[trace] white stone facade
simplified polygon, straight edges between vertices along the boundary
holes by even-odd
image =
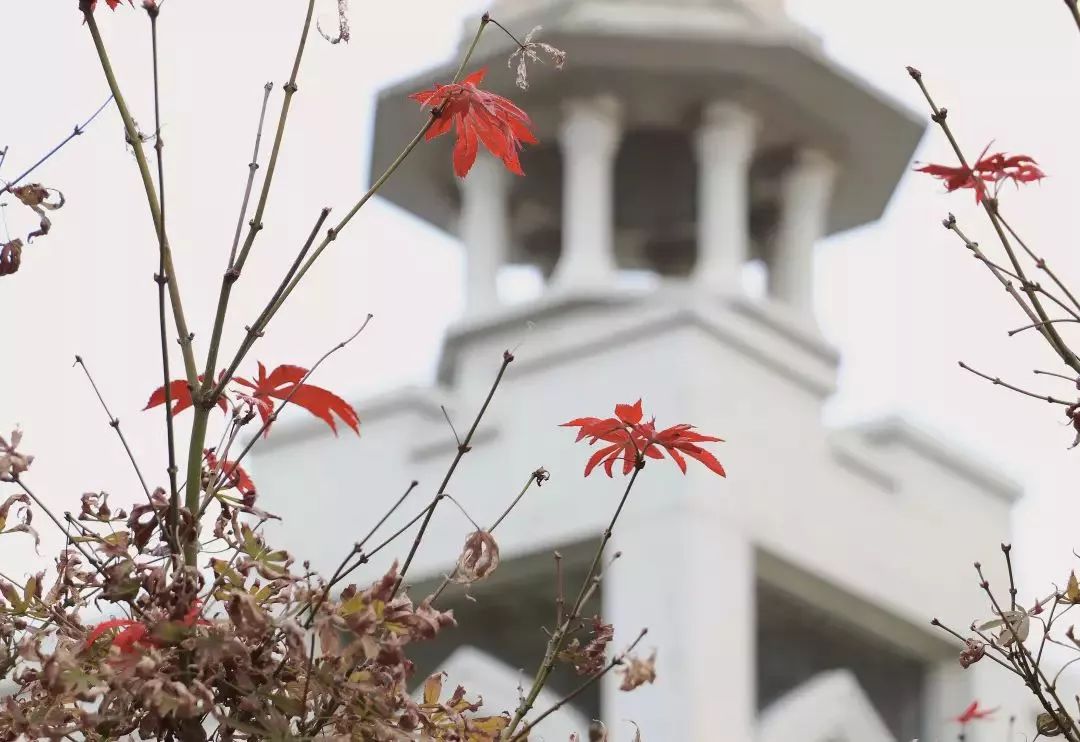
[[[835,389],[838,355],[821,339],[813,319],[813,247],[818,238],[879,216],[922,128],[823,58],[814,41],[784,18],[775,0],[653,2],[549,1],[495,5],[520,28],[542,23],[595,89],[573,76],[534,80],[546,104],[529,109],[547,146],[523,154],[524,167],[538,176],[516,182],[484,154],[458,189],[432,184],[425,158],[447,154],[431,145],[387,190],[387,197],[438,226],[458,225],[468,260],[468,313],[445,340],[438,386],[357,401],[364,437],[332,439],[323,426],[296,418],[282,422],[252,463],[266,508],[282,515],[292,530],[275,535],[321,570],[332,570],[342,553],[416,478],[421,492],[387,527],[403,524],[431,496],[456,449],[440,407],[444,404],[460,431],[482,402],[506,349],[518,349],[511,368],[448,491],[482,524],[497,516],[538,466],[553,473],[499,528],[504,595],[536,578],[550,585],[554,549],[573,567],[606,525],[624,482],[580,475],[588,453],[560,423],[584,415],[601,415],[640,396],[661,425],[685,421],[726,439],[717,452],[730,473],[726,481],[693,467],[686,476],[660,461],[646,467],[617,527],[611,550],[622,554],[602,583],[602,611],[622,644],[648,626],[647,648],[658,649],[658,683],[626,695],[611,678],[600,692],[599,712],[615,731],[632,718],[650,740],[886,742],[901,734],[937,739],[946,716],[976,696],[993,699],[1002,680],[992,667],[960,672],[954,647],[928,625],[932,614],[963,626],[984,608],[966,570],[977,555],[992,555],[1005,539],[1016,486],[899,420],[835,431],[821,425],[822,404]],[[449,570],[471,525],[450,504],[438,511],[409,575],[412,582],[434,579]],[[499,269],[510,262],[542,264],[549,279],[543,297],[526,305],[503,306],[495,286]],[[397,87],[380,99],[373,168],[396,153],[404,112]],[[645,140],[674,162],[670,183],[619,170]],[[488,646],[489,654],[541,658],[549,613],[538,611],[520,646]],[[770,274],[766,299],[751,302],[738,288],[738,273],[751,258],[764,261]],[[333,519],[315,531],[300,529],[314,493],[332,500]],[[621,284],[620,271],[644,267],[665,275],[654,290],[630,290]],[[657,95],[657,79],[664,80],[677,115],[643,111],[640,96]],[[531,232],[517,213],[548,213],[556,236]],[[669,196],[683,187],[696,198],[690,223]],[[646,215],[625,206],[641,198],[658,209]],[[500,60],[505,50],[496,39],[480,53]],[[475,689],[493,699],[507,688]],[[424,73],[422,87],[443,72]]]

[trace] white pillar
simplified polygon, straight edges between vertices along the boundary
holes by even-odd
[[[563,175],[562,250],[553,277],[555,288],[594,288],[612,283],[615,273],[614,246],[614,167],[621,131],[617,101],[609,97],[567,101],[560,133]]]
[[[749,254],[749,167],[754,153],[756,121],[750,113],[740,106],[730,102],[720,101],[707,106],[697,138],[696,147],[698,162],[697,261],[693,277],[706,288],[725,291],[738,289],[740,271]]]
[[[782,183],[779,224],[769,266],[770,294],[811,320],[813,316],[814,245],[825,233],[836,171],[835,163],[825,154],[816,150],[802,150],[797,156]]]
[[[620,651],[644,628],[649,628],[637,651],[643,658],[656,648],[656,682],[626,693],[619,689],[620,675],[610,672],[602,684],[602,714],[614,740],[628,740],[632,737],[628,719],[639,723],[644,739],[695,740],[715,740],[719,742],[749,742],[756,738],[756,641],[755,560],[753,547],[744,532],[706,507],[688,497],[663,511],[637,512],[618,523],[610,553],[621,552],[621,557],[606,571],[601,587],[603,619],[616,627],[614,651]]]
[[[499,268],[504,264],[509,237],[508,193],[509,178],[502,162],[482,151],[467,176],[459,181],[462,199],[459,223],[459,233],[465,249],[466,272],[466,314],[473,315],[486,312],[498,307],[496,279]]]

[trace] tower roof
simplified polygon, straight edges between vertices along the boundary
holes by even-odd
[[[493,15],[513,31],[523,33],[540,24],[543,38],[568,51],[568,63],[562,74],[540,66],[531,72],[529,92],[512,91],[512,74],[490,74],[485,84],[516,99],[533,117],[541,142],[556,140],[562,100],[580,95],[611,94],[625,105],[625,128],[687,127],[709,99],[721,96],[736,99],[754,111],[764,124],[759,136],[764,147],[811,146],[826,150],[841,166],[827,222],[829,234],[864,224],[880,217],[925,127],[913,115],[825,57],[818,40],[783,14],[780,0],[670,0],[632,3],[625,0],[505,0],[494,5]],[[380,193],[401,207],[441,228],[451,229],[457,209],[456,191],[444,148],[432,145],[413,152],[409,165],[388,182]],[[372,162],[373,177],[378,176],[400,151],[418,121],[415,103],[406,94],[452,77],[457,59],[382,91],[378,100]],[[504,69],[514,43],[495,29],[482,40],[469,68]],[[476,23],[468,23],[462,46],[471,40]],[[528,150],[522,159],[528,172]]]

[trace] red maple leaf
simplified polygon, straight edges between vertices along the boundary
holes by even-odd
[[[249,394],[238,395],[252,403],[265,426],[269,421],[274,406],[269,399],[287,400],[307,410],[328,424],[336,435],[337,431],[335,414],[351,429],[359,435],[359,418],[354,409],[345,401],[328,390],[302,382],[309,370],[293,365],[280,365],[268,375],[264,365],[258,362],[258,376],[254,382],[238,376],[233,380],[238,384],[254,391]],[[269,432],[268,424],[265,433]]]
[[[645,423],[641,399],[634,404],[620,404],[615,406],[615,416],[608,418],[587,417],[575,419],[562,425],[568,427],[579,427],[576,442],[588,438],[589,446],[601,441],[607,444],[595,451],[586,464],[584,475],[588,476],[602,462],[608,477],[612,476],[615,463],[622,460],[623,475],[630,473],[637,466],[643,465],[646,458],[663,459],[665,450],[682,472],[686,472],[686,456],[693,458],[721,476],[726,476],[723,466],[712,453],[701,447],[699,443],[722,442],[720,438],[704,435],[695,431],[692,425],[680,424],[657,431],[654,418]]]
[[[118,5],[120,4],[121,0],[105,0],[106,5],[111,9],[109,10],[115,10]],[[92,13],[96,8],[97,0],[90,0],[90,9]],[[133,4],[132,0],[128,0],[129,4]]]
[[[997,707],[990,709],[980,709],[978,700],[971,703],[954,721],[965,725],[974,721],[988,718],[997,711]]]
[[[127,654],[134,652],[136,644],[152,644],[152,641],[147,638],[148,628],[141,622],[129,619],[111,619],[95,626],[87,637],[86,642],[88,646],[92,644],[108,630],[116,628],[124,628],[114,636],[111,644],[119,648],[122,653]]]
[[[986,154],[989,144],[974,165],[969,167],[929,164],[916,168],[916,171],[925,173],[943,180],[947,191],[950,192],[961,189],[974,189],[977,203],[981,203],[986,196],[988,183],[995,184],[995,191],[1005,180],[1010,180],[1016,184],[1036,182],[1044,178],[1045,174],[1038,166],[1035,160],[1026,155],[1007,155],[1003,153]]]
[[[231,461],[219,461],[212,449],[205,449],[204,458],[208,471],[213,475],[228,474],[228,479],[221,485],[221,489],[235,488],[243,495],[249,497],[254,495],[256,491],[255,484],[244,468]]]
[[[123,655],[135,652],[138,646],[160,646],[161,642],[152,635],[149,627],[145,624],[135,620],[118,618],[106,621],[94,627],[87,636],[85,645],[90,646],[107,631],[117,628],[123,629],[113,637],[111,645],[117,647]],[[208,621],[200,618],[202,602],[197,600],[192,602],[182,619],[178,622],[182,627],[190,628],[196,625],[210,625]]]
[[[172,412],[174,416],[178,413],[192,406],[193,402],[191,391],[186,380],[175,380],[169,383],[170,398],[173,403]],[[148,410],[154,407],[164,404],[166,400],[165,387],[161,386],[153,392],[147,404],[143,409]],[[223,412],[227,412],[227,402],[223,396],[218,398],[216,404]],[[204,376],[199,376],[197,381],[202,382]]]
[[[506,98],[478,88],[487,70],[481,69],[466,77],[461,83],[435,85],[432,89],[415,93],[409,96],[424,106],[433,106],[435,120],[426,132],[425,139],[430,140],[450,131],[452,126],[457,136],[453,152],[454,173],[463,179],[474,164],[480,142],[513,173],[523,175],[518,153],[523,143],[534,144],[538,141],[530,128],[531,122],[527,114]]]

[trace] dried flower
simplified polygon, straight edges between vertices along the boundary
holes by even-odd
[[[983,642],[970,638],[965,640],[965,647],[959,655],[959,662],[962,668],[966,669],[980,660],[985,656],[986,650],[986,646]]]
[[[578,675],[592,675],[602,670],[606,662],[605,654],[607,646],[612,639],[614,633],[612,625],[603,623],[598,615],[593,617],[592,622],[591,639],[583,646],[578,638],[574,638],[559,654],[559,659],[571,663]]]
[[[541,30],[542,26],[536,26],[528,32],[519,47],[509,56],[507,66],[512,68],[516,60],[517,65],[516,76],[516,85],[523,90],[527,90],[529,86],[527,78],[527,62],[544,63],[538,52],[542,52],[548,56],[556,69],[561,70],[565,64],[566,58],[565,52],[549,44],[532,40],[536,34]]]
[[[17,449],[22,439],[22,430],[16,429],[10,434],[10,443],[0,435],[0,480],[13,480],[28,469],[33,462],[34,456],[19,453]]]
[[[656,678],[655,666],[656,652],[654,651],[647,659],[641,659],[637,657],[628,658],[620,671],[622,675],[622,682],[619,690],[630,691],[646,683],[652,684]]]
[[[1002,611],[1000,618],[987,621],[979,626],[978,630],[986,630],[1001,627],[995,639],[1002,646],[1008,646],[1017,641],[1022,642],[1026,641],[1030,631],[1030,618],[1031,612],[1022,609]]]
[[[486,578],[498,567],[500,559],[498,545],[490,533],[486,531],[478,530],[469,535],[465,543],[463,551],[459,558],[456,570],[451,581],[461,584],[469,584]]]

